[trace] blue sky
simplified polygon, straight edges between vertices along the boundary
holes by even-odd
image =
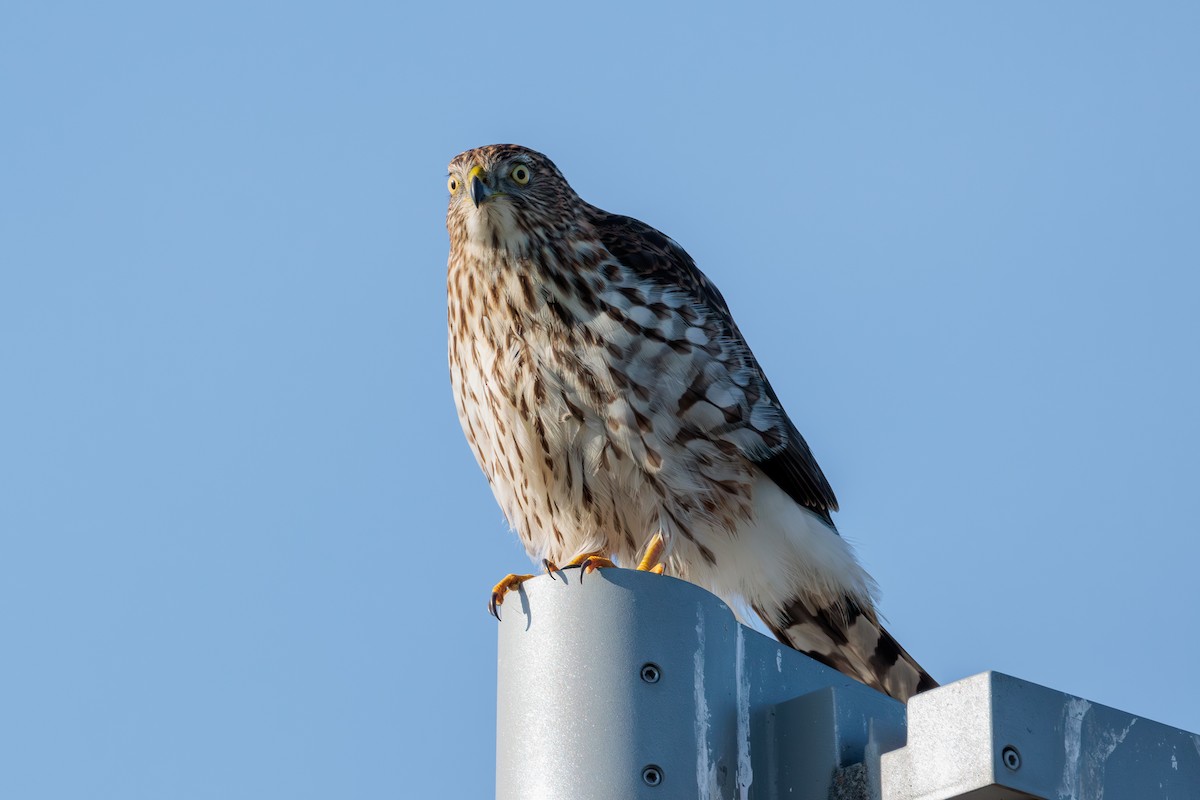
[[[640,3],[592,5],[210,3],[206,5],[6,3],[0,13],[0,628],[0,796],[26,798],[487,797],[493,789],[495,625],[483,609],[490,584],[527,564],[465,446],[452,406],[445,360],[445,163],[463,148],[510,140],[547,152],[590,202],[649,221],[683,244],[718,285],[843,502],[838,522],[884,589],[883,607],[898,638],[943,682],[992,668],[1200,732],[1200,695],[1195,691],[1200,427],[1200,147],[1200,12],[1190,3],[960,3],[672,7]]]

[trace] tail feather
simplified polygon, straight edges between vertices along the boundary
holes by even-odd
[[[937,683],[882,626],[873,612],[863,608],[849,597],[835,607],[815,603],[811,597],[796,596],[774,614],[756,606],[755,610],[779,640],[819,661],[904,703],[913,695],[937,687]]]

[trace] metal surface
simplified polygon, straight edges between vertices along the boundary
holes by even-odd
[[[869,741],[890,749],[904,744],[905,710],[903,704],[872,690],[856,686],[852,692],[840,687],[828,687],[766,709],[766,715],[774,720],[773,738],[780,756],[773,778],[775,793],[765,792],[764,797],[827,798],[835,774],[840,768],[864,762]],[[867,786],[857,793],[867,797]],[[864,771],[859,773],[864,779],[869,775]]]
[[[989,671],[914,697],[909,703],[907,746],[881,756],[882,800],[937,800],[969,797],[973,800],[1029,798],[1092,800],[1200,800],[1200,736],[998,673]]]
[[[903,706],[795,651],[738,624],[728,606],[698,587],[675,579],[628,570],[604,569],[585,576],[572,568],[553,580],[544,576],[528,581],[504,602],[499,630],[497,800],[535,800],[570,797],[591,800],[702,800],[795,797],[780,781],[829,787],[831,769],[845,759],[861,760],[869,728],[861,715],[851,720],[855,700],[901,726]],[[785,703],[828,686],[837,692],[805,704]],[[823,735],[814,733],[810,717],[830,729]],[[806,765],[819,771],[819,778],[807,779]],[[645,780],[649,766],[658,783]]]
[[[983,673],[917,696],[904,706],[783,645],[738,624],[729,608],[701,588],[672,578],[609,568],[581,577],[578,568],[557,575],[532,579],[505,600],[499,631],[496,797],[500,800],[575,798],[586,800],[760,800],[850,798],[857,800],[1018,800],[1023,797],[1050,800],[1200,800],[1200,737],[998,673]]]

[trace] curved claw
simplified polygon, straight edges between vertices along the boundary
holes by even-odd
[[[610,559],[604,556],[592,554],[587,556],[581,561],[579,565],[581,569],[580,576],[580,582],[582,583],[583,577],[588,573],[599,568],[603,568],[616,567],[616,564]]]
[[[509,574],[493,587],[488,607],[489,613],[499,621],[501,620],[499,608],[502,604],[505,596],[508,592],[519,587],[525,581],[531,579],[534,575],[527,575]]]
[[[542,563],[545,571],[553,581],[558,579],[555,575],[559,568],[555,563],[547,558],[543,558]]]
[[[564,565],[568,568],[575,567],[581,567],[580,580],[582,583],[582,576],[587,570],[585,565],[590,562],[590,560],[601,556],[600,552],[586,552],[576,556]]]

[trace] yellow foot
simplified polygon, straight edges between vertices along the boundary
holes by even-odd
[[[522,583],[534,577],[533,575],[523,574],[524,575],[513,574],[509,574],[493,587],[489,604],[489,612],[498,620],[500,620],[500,613],[499,608],[502,604],[505,596],[508,592],[519,587]]]
[[[609,568],[617,566],[610,558],[598,555],[588,555],[580,562],[581,576],[599,568]]]
[[[581,581],[583,575],[588,573],[598,568],[616,567],[615,563],[601,552],[596,552],[584,553],[577,556],[567,563],[565,567],[580,567],[581,571]]]
[[[602,551],[595,551],[580,554],[569,561],[565,566],[572,567],[582,566],[584,562],[588,561],[590,559],[597,559],[604,558]]]
[[[665,550],[665,540],[659,531],[652,538],[647,545],[645,553],[636,569],[640,571],[647,571],[660,575],[664,573],[665,565],[662,560]]]

